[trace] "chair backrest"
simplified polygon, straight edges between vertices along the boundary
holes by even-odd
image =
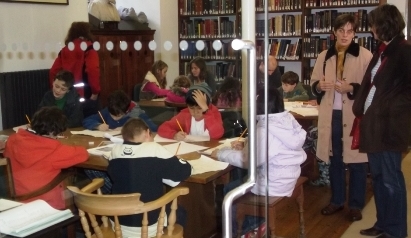
[[[142,85],[140,82],[138,85],[137,83],[134,87],[133,92],[133,101],[138,102],[140,101],[140,93]]]
[[[157,232],[156,237],[173,238],[182,237],[182,227],[175,223],[176,219],[177,201],[177,197],[181,195],[185,195],[189,193],[189,189],[184,187],[175,188],[170,191],[158,199],[147,203],[140,201],[140,193],[109,195],[96,194],[90,193],[103,185],[104,182],[96,178],[92,183],[81,190],[73,185],[67,188],[74,194],[74,202],[78,209],[81,220],[86,237],[90,238],[91,234],[85,212],[89,217],[95,234],[98,238],[111,237],[122,237],[122,234],[118,217],[128,215],[143,214],[141,233],[141,237],[148,238],[148,217],[148,212],[161,208],[160,214],[158,219]],[[104,216],[114,216],[114,231],[110,227],[108,230],[102,231],[95,219],[95,215]],[[168,216],[167,220],[168,224],[167,229],[163,230],[164,219],[165,215],[165,206],[171,202],[171,212]]]
[[[0,194],[2,196],[6,196],[7,198],[14,199],[15,193],[14,185],[11,168],[10,162],[8,158],[0,158],[0,176],[1,186],[0,184],[1,191],[5,191],[5,194]]]

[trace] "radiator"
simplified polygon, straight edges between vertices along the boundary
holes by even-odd
[[[36,70],[0,73],[0,86],[1,108],[3,129],[7,129],[27,123],[26,115],[31,118],[35,112],[44,94],[50,89],[48,77],[49,73],[49,69],[42,69],[40,70]]]

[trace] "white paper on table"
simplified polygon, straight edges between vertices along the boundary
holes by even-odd
[[[284,106],[286,111],[290,111],[294,108],[303,106],[303,102],[284,102]]]
[[[208,149],[203,151],[199,151],[200,154],[209,155],[211,155],[212,152],[217,149],[221,149],[225,147],[231,148],[231,143],[224,143],[220,145],[215,147],[211,148]]]
[[[28,128],[28,124],[24,124],[26,125],[16,126],[18,127],[13,127],[13,129],[16,133],[20,128],[24,129],[27,129]]]
[[[87,150],[89,154],[100,156],[102,156],[107,159],[110,158],[112,149],[116,145],[113,143],[111,144],[110,144],[103,146],[92,148]]]
[[[108,139],[112,142],[118,144],[123,144],[124,140],[123,141],[122,135],[120,135],[114,136],[108,133],[106,133],[105,132],[104,137]]]
[[[181,142],[174,143],[172,144],[164,145],[163,147],[167,149],[170,153],[178,155],[185,154],[202,150],[209,148],[210,147],[201,146],[188,143],[187,143],[183,141]],[[178,153],[176,154],[177,150],[178,147]],[[179,146],[180,143],[180,148]]]
[[[68,209],[61,211],[53,208],[43,200],[36,200],[26,204],[16,207],[0,213],[0,232],[14,236],[21,237],[25,237],[31,234],[70,218],[73,217],[72,212]]]
[[[187,135],[184,141],[189,142],[197,142],[210,141],[210,137],[208,136],[199,136],[191,135]]]
[[[219,143],[230,145],[231,145],[231,142],[239,140],[239,141],[244,142],[245,140],[245,138],[241,137],[242,138],[238,137],[234,137],[236,138],[229,138],[224,140],[220,140]]]
[[[318,109],[316,106],[315,108],[311,107],[302,107],[298,108],[292,108],[290,111],[298,114],[304,116],[318,116]]]
[[[82,135],[86,135],[96,137],[104,138],[106,133],[113,136],[116,135],[118,135],[122,132],[118,130],[103,131],[93,130],[83,130],[81,131],[72,131],[70,132],[74,135],[78,134]]]
[[[157,134],[156,134],[154,138],[154,142],[159,142],[157,143],[162,142],[176,142],[176,140],[172,139],[165,138],[160,136]]]
[[[192,175],[199,174],[207,172],[224,170],[228,167],[229,163],[218,161],[210,158],[204,155],[200,155],[202,156],[199,159],[195,160],[190,160],[186,162],[190,163],[193,168],[192,173]]]
[[[23,203],[18,202],[10,200],[4,199],[0,199],[0,212],[16,207],[22,205]]]

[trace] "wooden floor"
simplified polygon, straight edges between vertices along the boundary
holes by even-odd
[[[305,199],[304,206],[305,230],[306,238],[340,238],[345,231],[352,223],[347,217],[349,209],[347,207],[343,210],[333,215],[325,216],[320,213],[320,210],[328,204],[331,196],[330,189],[329,187],[318,187],[311,185],[307,182],[304,186],[304,194]],[[298,209],[295,200],[287,198],[282,201],[277,210],[276,227],[276,235],[281,237],[290,238],[299,238],[299,224]],[[371,199],[372,193],[370,179],[367,180],[366,204]],[[222,236],[220,235],[215,237],[218,238]],[[358,237],[362,237],[360,234]]]

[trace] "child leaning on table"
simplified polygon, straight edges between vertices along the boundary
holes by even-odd
[[[278,90],[283,97],[284,101],[307,101],[309,100],[309,96],[306,90],[303,86],[301,82],[299,82],[299,76],[295,72],[289,71],[284,73],[281,77],[282,86],[278,88]]]
[[[86,149],[80,146],[71,146],[62,144],[57,139],[57,135],[63,132],[67,129],[67,120],[62,110],[56,107],[43,107],[36,112],[32,118],[31,123],[31,128],[27,129],[19,129],[16,134],[11,135],[8,139],[5,147],[4,156],[10,159],[12,170],[15,189],[17,195],[26,194],[41,188],[53,180],[61,171],[61,169],[67,168],[87,160],[89,155]],[[44,200],[56,209],[65,209],[64,188],[62,184],[58,184],[55,188],[44,194],[26,201],[27,202],[38,199]]]
[[[154,124],[144,111],[140,108],[138,104],[130,99],[123,90],[118,90],[111,93],[108,98],[108,106],[100,111],[101,117],[98,113],[88,117],[83,120],[83,128],[91,130],[107,131],[110,129],[120,129],[126,122],[130,118],[140,118],[146,122],[152,132],[157,132],[157,125]]]
[[[264,138],[266,125],[264,119],[265,108],[264,107],[264,89],[257,90],[257,129],[256,133],[257,147],[257,176],[256,185],[252,188],[251,192],[258,195],[265,195],[266,191],[265,180],[267,167],[265,163],[265,158],[268,157],[268,196],[291,196],[298,178],[301,172],[300,166],[306,159],[306,154],[302,147],[305,141],[306,136],[306,132],[291,114],[284,110],[284,103],[277,89],[270,89],[268,92],[267,107],[268,119],[267,117],[268,127],[268,142],[269,148],[267,148]],[[234,141],[231,148],[227,148],[217,149],[213,151],[211,156],[220,160],[241,168],[247,168],[248,162],[248,147],[241,142]],[[225,190],[230,190],[242,183],[242,181],[232,181]],[[233,231],[236,232],[236,222],[233,226]]]
[[[112,151],[111,156],[107,170],[113,183],[112,188],[112,194],[141,193],[141,202],[148,202],[153,201],[163,196],[163,180],[166,179],[165,183],[175,187],[179,182],[174,182],[184,180],[191,175],[191,165],[187,162],[178,158],[159,144],[154,142],[149,128],[142,119],[132,118],[122,127],[123,144],[115,145]],[[142,214],[129,216],[119,217],[122,232],[124,237],[140,237]],[[153,238],[156,234],[157,226],[157,221],[159,214],[159,209],[148,213],[148,236]],[[185,225],[185,213],[182,207],[177,208],[177,223],[183,226]],[[169,213],[170,209],[168,205],[165,212]]]
[[[184,75],[181,75],[174,79],[173,85],[170,87],[170,91],[168,92],[165,100],[166,102],[177,103],[185,104],[185,98],[189,88],[190,88],[191,84],[191,82],[188,77]]]
[[[211,104],[211,90],[205,82],[191,86],[186,95],[186,103],[188,108],[182,110],[170,120],[165,122],[159,126],[158,133],[161,137],[183,141],[188,134],[198,136],[208,136],[212,139],[218,139],[222,137],[224,131],[221,114],[215,106]],[[180,129],[179,123],[181,127]]]

